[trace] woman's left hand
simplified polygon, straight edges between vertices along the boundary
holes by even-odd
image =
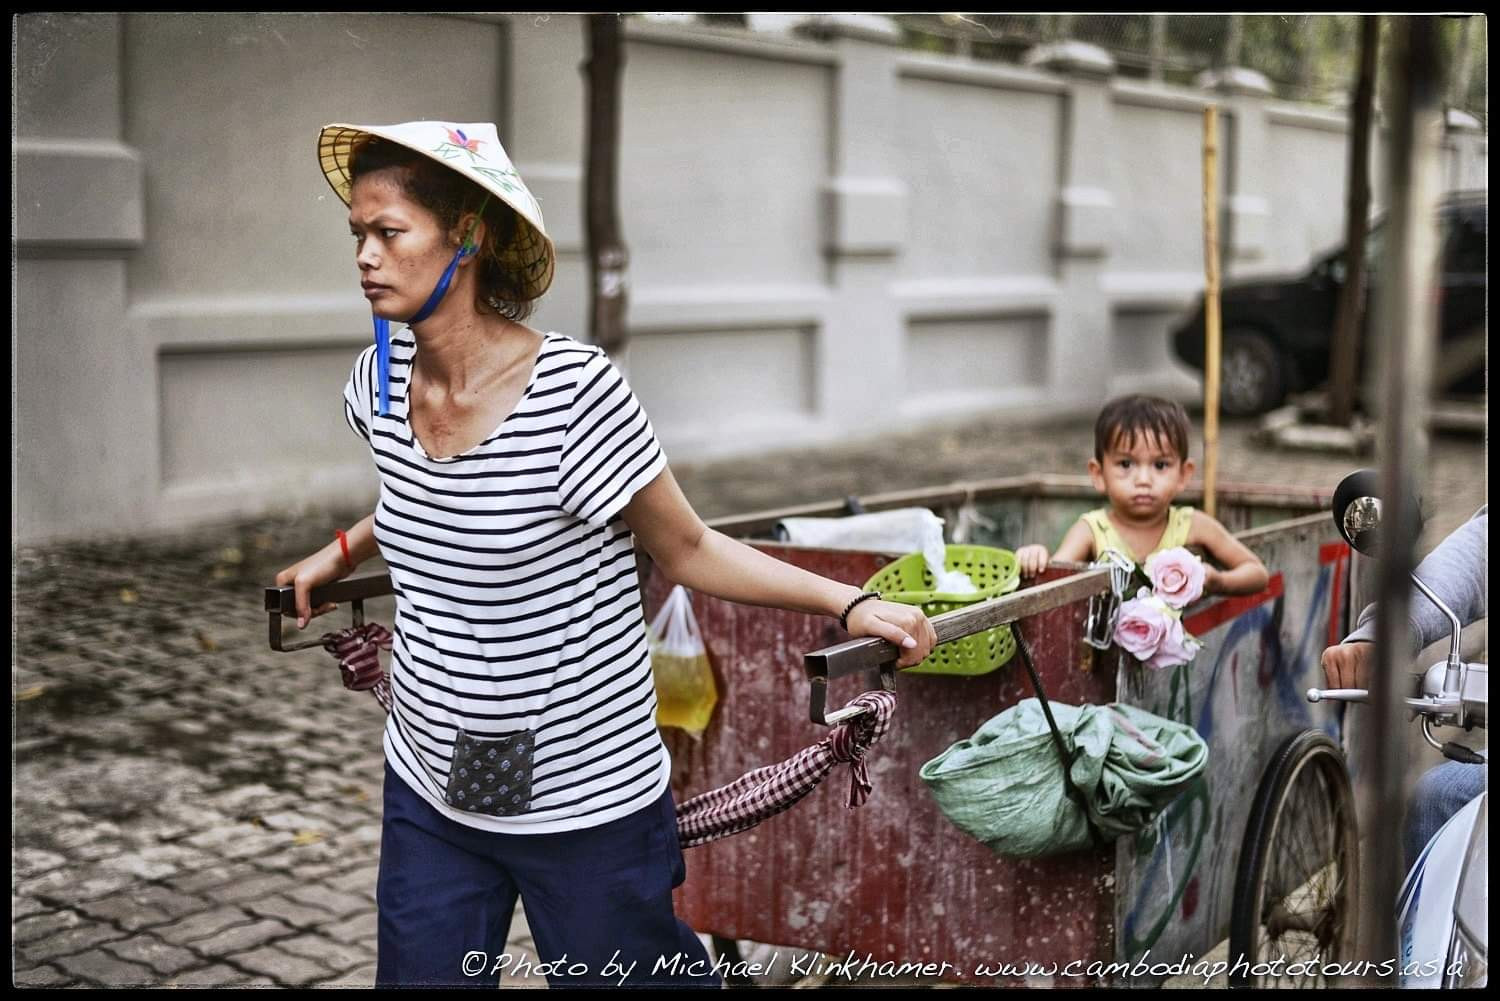
[[[878,600],[867,600],[856,606],[848,615],[848,631],[853,636],[877,637],[887,640],[902,650],[897,667],[904,668],[914,666],[928,656],[936,644],[935,630],[921,609],[914,606]]]

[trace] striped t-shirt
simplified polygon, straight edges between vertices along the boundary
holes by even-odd
[[[656,704],[631,532],[619,515],[624,505],[667,466],[646,415],[619,372],[600,349],[547,333],[528,385],[513,412],[480,444],[455,457],[430,459],[411,429],[406,392],[416,347],[413,333],[405,328],[391,337],[389,415],[378,416],[374,346],[360,354],[345,390],[345,417],[370,447],[381,481],[374,535],[391,574],[397,607],[390,667],[393,703],[384,734],[385,756],[397,775],[447,817],[472,827],[504,833],[543,833],[594,827],[639,810],[658,799],[668,782],[671,762],[655,726]],[[484,741],[534,731],[530,805],[507,817],[452,808],[444,800],[458,730]]]

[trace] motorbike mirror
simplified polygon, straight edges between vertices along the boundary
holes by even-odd
[[[1378,493],[1379,475],[1375,470],[1363,469],[1349,474],[1339,483],[1334,492],[1332,510],[1334,520],[1340,534],[1351,547],[1367,556],[1377,556],[1382,503]]]

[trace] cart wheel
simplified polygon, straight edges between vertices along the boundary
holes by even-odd
[[[738,940],[714,934],[711,938],[716,958],[732,968],[744,962]],[[724,976],[724,984],[726,988],[739,988],[756,986],[752,978],[729,973]]]
[[[1321,964],[1350,962],[1354,951],[1358,880],[1358,836],[1353,794],[1344,757],[1332,740],[1320,731],[1308,730],[1289,737],[1274,755],[1257,792],[1243,842],[1236,879],[1229,940],[1232,987],[1323,986],[1326,979],[1317,967],[1297,967],[1317,959]],[[1256,970],[1257,964],[1270,964],[1284,958],[1279,968]]]

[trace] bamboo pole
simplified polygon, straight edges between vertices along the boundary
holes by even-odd
[[[1219,284],[1219,251],[1216,172],[1218,151],[1217,130],[1217,106],[1209,105],[1204,110],[1203,195],[1205,273],[1206,281],[1204,305],[1205,311],[1204,488],[1203,511],[1211,517],[1216,517],[1216,487],[1219,432],[1219,400],[1221,369],[1221,344]]]

